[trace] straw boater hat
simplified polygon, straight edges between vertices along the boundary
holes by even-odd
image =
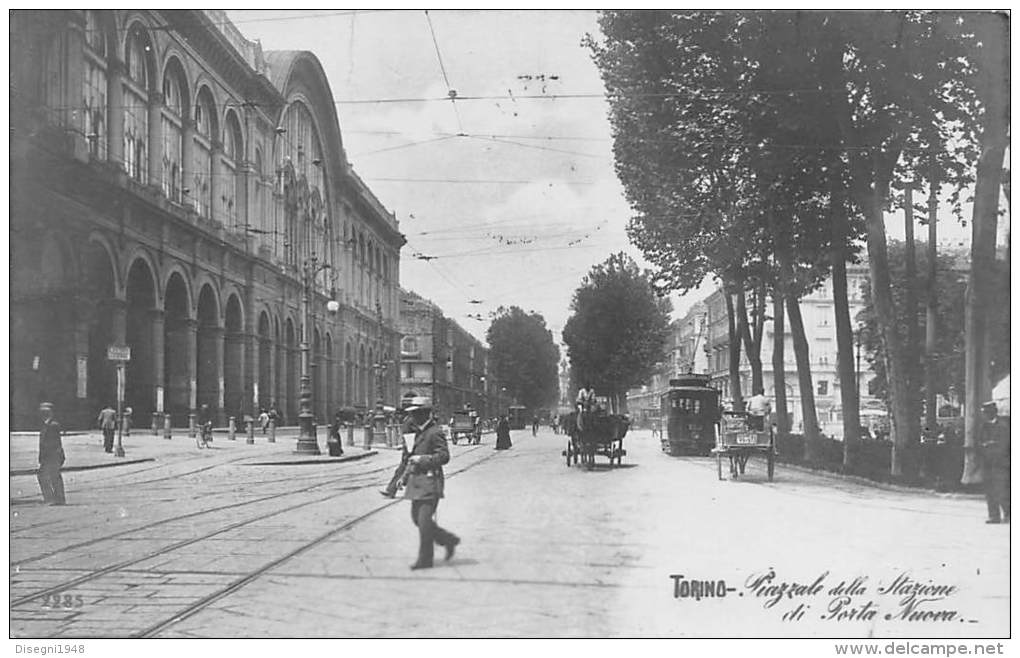
[[[43,402],[39,404],[39,409],[40,411],[47,410],[52,411],[53,409],[53,403],[49,402]]]
[[[404,408],[404,412],[412,412],[420,410],[430,410],[433,408],[431,399],[426,397],[415,397],[410,400],[409,405]]]

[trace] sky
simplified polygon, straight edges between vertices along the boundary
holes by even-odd
[[[491,315],[498,307],[514,305],[541,313],[559,343],[572,296],[588,269],[619,250],[648,266],[626,237],[626,224],[632,215],[614,171],[608,107],[599,73],[582,41],[587,33],[599,37],[596,11],[553,11],[359,11],[318,9],[310,11],[228,11],[228,16],[248,39],[259,39],[264,50],[311,50],[321,60],[336,102],[344,148],[356,172],[397,219],[408,241],[401,254],[400,285],[432,300],[463,327],[482,340]],[[953,243],[969,243],[969,230],[947,216],[939,230]],[[709,282],[685,298],[673,298],[677,315],[712,290]],[[888,218],[889,237],[903,236],[902,214]],[[450,102],[451,89],[460,100]],[[580,94],[583,98],[552,98]]]

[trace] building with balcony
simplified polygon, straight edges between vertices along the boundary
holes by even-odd
[[[628,392],[628,407],[632,413],[639,409],[656,409],[662,393],[667,390],[669,378],[688,372],[712,374],[712,385],[721,390],[725,401],[730,395],[728,318],[724,293],[720,287],[697,303],[680,320],[673,321],[668,355],[648,385]],[[827,278],[819,288],[801,300],[800,305],[811,360],[812,382],[819,424],[823,431],[831,436],[842,436],[840,387],[837,366],[834,306],[831,278]],[[792,338],[788,319],[784,324],[784,369],[788,411],[794,431],[800,430],[803,420]],[[767,307],[761,350],[765,395],[775,401],[773,359],[774,335],[771,302]],[[863,286],[870,285],[867,264],[847,265],[847,273],[851,322],[864,307]],[[868,393],[868,383],[874,375],[866,361],[862,357],[858,380],[862,406],[881,407],[881,403]],[[751,368],[742,348],[740,369],[741,391],[745,399],[751,395]]]
[[[840,385],[838,374],[834,303],[831,277],[827,277],[817,289],[799,301],[809,352],[817,418],[822,431],[831,436],[842,437]],[[705,301],[708,331],[706,346],[709,368],[703,372],[711,373],[713,384],[722,391],[724,399],[728,398],[730,389],[728,324],[724,293],[718,288]],[[789,317],[784,321],[784,369],[788,411],[793,431],[800,431],[803,425],[800,392]],[[864,287],[870,285],[868,266],[864,264],[847,264],[847,282],[851,324],[864,306]],[[767,306],[761,352],[765,395],[775,401],[773,358],[774,339],[771,302]],[[862,407],[881,407],[881,403],[869,394],[868,383],[874,376],[866,360],[862,356],[857,381]],[[743,349],[741,355],[741,391],[745,399],[751,395],[751,370]]]
[[[485,419],[505,412],[510,401],[502,387],[489,372],[488,349],[453,320],[445,316],[437,305],[411,291],[401,290],[400,326],[402,335],[400,354],[400,387],[402,400],[423,396],[432,400],[436,417],[445,423],[453,412],[469,404]]]
[[[14,428],[34,427],[40,400],[55,402],[60,419],[69,427],[92,426],[98,408],[116,401],[115,367],[107,359],[107,346],[124,345],[132,351],[126,367],[125,401],[138,423],[166,411],[177,426],[205,404],[222,420],[276,404],[286,423],[297,420],[301,336],[308,335],[315,413],[321,423],[338,406],[373,407],[372,375],[377,364],[393,363],[388,388],[396,396],[400,250],[404,242],[396,220],[352,169],[346,157],[332,93],[319,59],[308,51],[265,52],[234,27],[223,12],[195,10],[11,11],[11,415]],[[309,320],[303,320],[301,300],[309,290]],[[340,301],[339,312],[327,313],[329,299]]]

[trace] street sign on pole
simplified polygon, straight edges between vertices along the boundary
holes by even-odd
[[[129,346],[115,345],[108,346],[107,358],[111,361],[131,361],[131,350]]]

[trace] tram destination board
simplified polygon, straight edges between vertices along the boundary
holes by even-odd
[[[107,352],[107,359],[111,361],[131,361],[131,350],[129,346],[109,345]]]

